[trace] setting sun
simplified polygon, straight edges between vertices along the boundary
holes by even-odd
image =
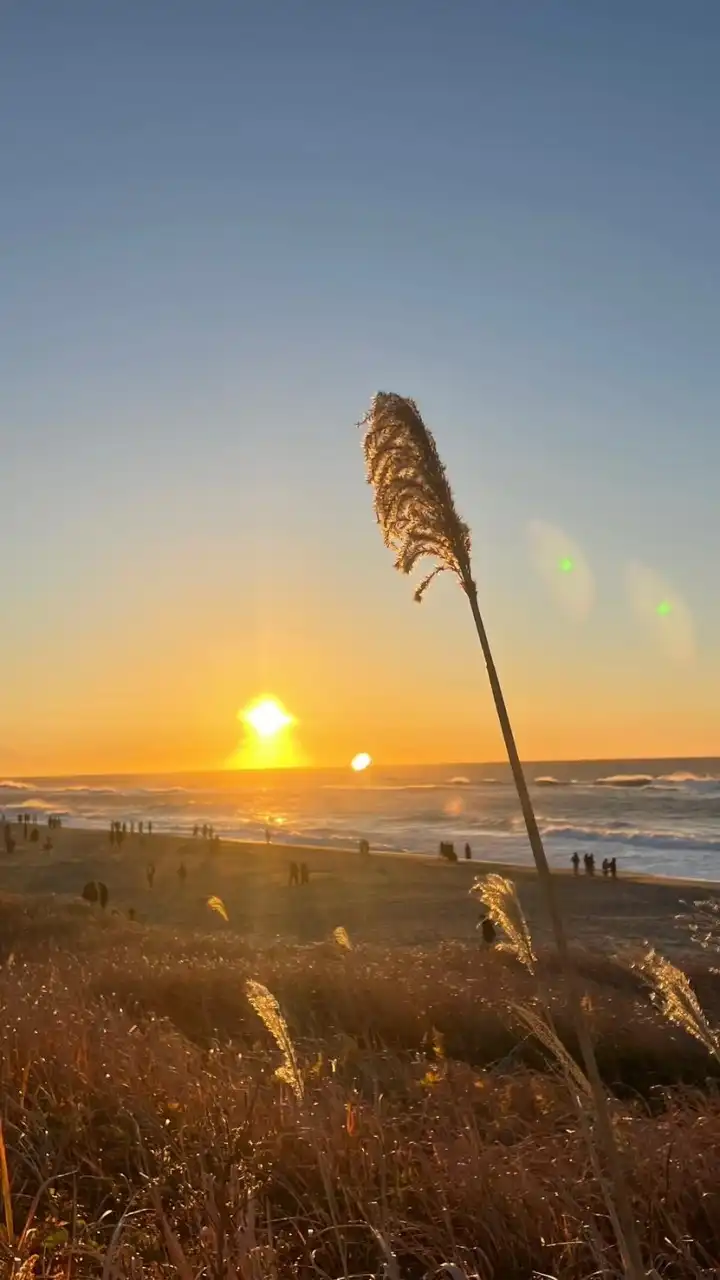
[[[243,727],[243,736],[235,751],[225,766],[234,769],[275,769],[294,768],[309,763],[296,738],[297,720],[275,696],[266,694],[257,697],[238,711],[237,716]]]
[[[289,715],[280,702],[273,698],[262,698],[252,704],[242,712],[240,718],[262,738],[271,738],[293,723],[293,717]]]
[[[351,769],[356,772],[361,772],[368,768],[372,762],[371,756],[366,752],[360,752],[351,760]]]

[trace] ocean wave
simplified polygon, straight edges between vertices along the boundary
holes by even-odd
[[[651,786],[656,780],[655,775],[639,774],[617,774],[595,779],[594,786],[638,788]]]
[[[449,779],[447,784],[453,786],[458,785],[470,785],[471,781],[468,777],[464,776],[457,776]]]
[[[13,780],[4,780],[0,782],[0,791],[6,790],[13,791],[32,791],[38,789],[25,782]]]
[[[540,826],[543,836],[572,840],[576,842],[603,842],[630,845],[640,848],[657,849],[676,849],[720,851],[720,837],[707,836],[700,833],[676,832],[648,829],[642,830],[620,822],[599,826],[589,826],[557,822],[549,822]]]
[[[547,776],[541,776],[534,778],[534,784],[538,786],[560,786],[565,785],[560,780],[553,776],[549,775]]]

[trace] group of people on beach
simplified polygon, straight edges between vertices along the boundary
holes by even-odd
[[[603,876],[608,877],[609,876],[613,879],[617,879],[617,860],[614,855],[611,859],[605,858],[601,864]],[[596,870],[594,853],[585,853],[582,858],[585,875],[594,876]],[[580,855],[576,850],[571,857],[571,861],[574,875],[578,876],[580,865]]]
[[[297,886],[310,884],[310,872],[307,864],[303,862],[299,864],[295,861],[290,861],[288,871],[288,882],[289,886]]]
[[[193,838],[201,838],[209,840],[214,840],[216,835],[214,826],[208,823],[203,823],[202,825],[196,824],[193,828]]]
[[[439,846],[439,856],[443,859],[452,862],[457,862],[459,859],[453,842],[441,842]],[[470,844],[466,843],[464,847],[464,859],[468,861],[472,860],[472,850]]]
[[[109,831],[109,841],[111,845],[121,845],[128,834],[134,837],[136,830],[136,824],[134,820],[129,821],[112,820]],[[153,830],[153,825],[151,819],[145,824],[141,819],[137,824],[137,833],[141,838],[146,834],[151,837]]]
[[[37,813],[22,812],[17,814],[17,825],[20,838],[33,843],[38,843],[40,838],[40,831]],[[13,833],[13,821],[3,813],[0,817],[0,823],[2,827],[5,852],[9,855],[14,852],[17,842]],[[59,816],[51,815],[47,817],[47,833],[42,847],[44,852],[51,851],[53,847],[50,832],[61,827],[62,822]]]

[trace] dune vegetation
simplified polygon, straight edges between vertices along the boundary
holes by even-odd
[[[592,1154],[592,1111],[581,1108],[558,1058],[528,1027],[526,1015],[551,1018],[557,1036],[575,1062],[580,1060],[558,960],[541,953],[531,974],[513,953],[453,942],[431,948],[361,946],[343,931],[318,944],[248,946],[231,931],[183,934],[104,913],[94,904],[7,898],[0,905],[0,1087],[3,1275],[18,1277],[199,1277],[230,1278],[383,1276],[407,1280],[435,1274],[526,1280],[537,1274],[567,1278],[617,1274],[621,1265]],[[671,1278],[718,1275],[720,1248],[716,1153],[720,1139],[720,1066],[702,1043],[654,1007],[643,972],[604,956],[578,952],[573,958],[648,1270]],[[688,974],[710,1025],[720,1015],[717,980],[704,962]]]

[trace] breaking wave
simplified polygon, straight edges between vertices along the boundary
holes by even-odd
[[[548,822],[541,826],[541,831],[544,836],[572,840],[578,842],[611,842],[643,848],[660,850],[675,849],[700,850],[713,850],[720,851],[720,838],[699,833],[665,831],[649,829],[641,830],[633,827],[629,824],[618,822],[600,826],[575,825],[561,822]]]

